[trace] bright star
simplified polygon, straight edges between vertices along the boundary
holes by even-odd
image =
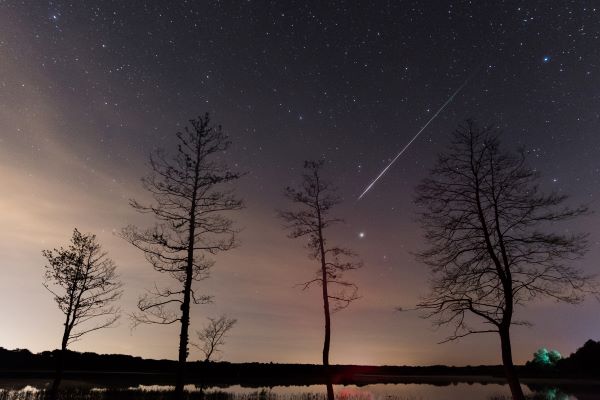
[[[543,62],[546,63],[548,63],[549,62],[551,58],[548,56],[544,56],[543,58]]]
[[[364,238],[365,237],[365,233],[363,232],[361,232],[358,234],[359,238]]]

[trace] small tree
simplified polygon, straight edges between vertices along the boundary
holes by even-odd
[[[199,343],[196,344],[192,343],[193,346],[197,348],[203,353],[205,362],[207,363],[222,353],[221,347],[225,345],[225,339],[227,334],[233,327],[237,321],[236,319],[231,319],[224,315],[219,316],[221,317],[215,318],[208,317],[209,323],[204,326],[202,330],[196,331],[196,333]]]
[[[514,319],[515,308],[535,299],[544,297],[567,303],[579,303],[587,292],[595,291],[593,279],[577,270],[571,263],[583,256],[586,250],[586,236],[582,234],[547,233],[555,224],[582,215],[587,211],[585,207],[569,208],[563,205],[567,197],[559,194],[543,194],[539,187],[539,173],[526,165],[524,153],[512,154],[500,149],[498,133],[490,129],[479,129],[470,120],[465,125],[456,130],[448,150],[441,154],[429,177],[418,186],[416,203],[421,208],[420,221],[430,248],[419,254],[419,258],[431,267],[433,275],[430,294],[417,306],[427,311],[426,317],[434,317],[437,325],[454,325],[454,333],[446,340],[454,340],[471,334],[493,332],[499,335],[504,369],[514,399],[523,399],[523,394],[513,365],[510,334],[511,326],[526,323]],[[484,324],[473,326],[471,317],[478,319]]]
[[[156,271],[170,275],[176,282],[176,288],[156,286],[138,300],[139,312],[132,315],[135,324],[180,324],[178,363],[175,390],[176,398],[182,398],[189,339],[190,311],[191,304],[207,303],[210,296],[196,294],[193,283],[207,278],[214,261],[206,257],[236,247],[236,231],[231,220],[223,216],[222,212],[242,209],[243,204],[225,185],[240,178],[240,174],[232,172],[216,158],[227,151],[231,144],[221,127],[211,125],[209,114],[190,121],[191,129],[186,127],[184,131],[176,133],[177,151],[171,157],[162,150],[158,150],[150,156],[151,174],[142,180],[144,187],[154,197],[154,204],[143,205],[133,199],[131,206],[140,213],[153,214],[158,223],[153,227],[144,231],[130,225],[123,230],[122,237],[144,253],[147,260]]]
[[[96,236],[91,234],[83,234],[74,229],[70,245],[66,248],[41,251],[48,263],[45,268],[43,285],[53,296],[61,312],[65,315],[65,319],[60,351],[57,359],[56,374],[50,393],[52,399],[56,399],[58,389],[62,379],[65,355],[68,345],[81,339],[85,334],[115,325],[119,317],[119,308],[114,305],[115,301],[120,298],[122,285],[116,273],[116,267],[114,263],[101,248],[96,240]]]
[[[331,332],[330,313],[346,308],[350,303],[359,298],[356,285],[343,279],[343,273],[361,267],[363,263],[355,261],[356,254],[347,249],[330,245],[326,236],[326,230],[333,225],[344,221],[330,216],[332,209],[341,202],[332,185],[321,177],[323,162],[306,161],[304,166],[305,171],[299,188],[286,187],[285,196],[298,208],[293,211],[283,211],[279,212],[280,217],[286,222],[286,226],[290,231],[289,238],[308,237],[309,257],[318,261],[319,267],[314,278],[302,284],[304,291],[315,284],[321,285],[325,322],[325,331],[323,351],[323,364],[328,367]]]

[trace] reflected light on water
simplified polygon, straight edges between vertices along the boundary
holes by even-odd
[[[40,392],[40,389],[37,388],[30,385],[28,385],[26,386],[20,390],[20,392],[25,393],[36,393]]]
[[[462,400],[466,399],[477,400],[510,400],[509,386],[496,383],[482,383],[422,384],[395,384],[372,384],[363,386],[347,385],[334,385],[335,400]],[[247,387],[236,385],[225,387],[212,386],[204,388],[190,383],[183,388],[189,393],[190,399],[217,400],[227,399],[233,400],[327,400],[326,385],[255,387]],[[75,385],[64,389],[68,400],[86,399],[105,400],[117,395],[123,399],[155,399],[163,393],[175,390],[173,385],[141,385],[120,388],[107,386],[85,387]],[[0,388],[0,400],[43,400],[45,393],[46,385],[27,382],[18,383],[14,381]],[[597,397],[586,397],[586,392],[582,387],[580,391],[567,393],[557,387],[538,387],[534,389],[524,386],[525,396],[548,400],[573,400]]]
[[[358,388],[350,387],[343,387],[336,391],[334,387],[334,390],[336,399],[341,400],[375,400],[372,392]]]
[[[175,390],[175,386],[165,385],[139,385],[134,387],[130,387],[127,389],[131,391],[154,392],[166,392]],[[184,391],[189,392],[196,392],[200,391],[200,388],[193,384],[189,384],[184,386]]]

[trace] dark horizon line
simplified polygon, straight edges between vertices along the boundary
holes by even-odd
[[[459,365],[437,364],[418,365],[400,364],[353,364],[344,363],[342,364],[332,364],[329,366],[342,367],[388,367],[427,368],[434,367],[457,368],[482,367],[501,367],[502,363],[494,364],[471,364]],[[169,362],[177,363],[176,358],[147,358],[137,355],[122,353],[102,353],[94,351],[80,351],[67,349],[66,352],[72,355],[88,355],[100,357],[118,357],[129,358],[140,361],[157,362]],[[208,364],[214,364],[251,365],[255,364],[262,365],[285,365],[308,366],[322,366],[322,363],[290,362],[268,361],[238,361],[216,360],[210,360]],[[25,352],[32,356],[41,356],[52,355],[57,352],[61,352],[60,348],[35,352],[27,348],[16,348],[12,349],[6,348],[0,345],[0,354],[7,352],[14,353]],[[194,364],[196,363],[207,364],[204,360],[196,360],[194,361],[187,361],[187,363]],[[6,369],[1,366],[0,369]]]

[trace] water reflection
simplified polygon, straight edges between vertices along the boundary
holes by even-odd
[[[567,394],[560,391],[559,389],[553,388],[554,389],[549,389],[546,393],[546,399],[549,400],[576,400],[575,396],[571,396]]]
[[[577,400],[577,397],[568,394],[561,391],[560,389],[556,388],[547,388],[541,392],[536,392],[542,394],[544,398],[544,400]]]
[[[297,386],[278,386],[258,388],[243,387],[239,385],[224,387],[197,385],[186,385],[185,389],[190,400],[369,400],[457,400],[470,399],[475,400],[510,399],[510,393],[507,385],[496,383],[453,383],[448,385],[422,384],[373,384],[361,386],[351,385],[334,385],[330,383],[323,385]],[[126,400],[148,400],[163,399],[166,392],[173,391],[174,387],[166,385],[144,385],[117,387],[89,387],[82,381],[78,387],[72,381],[70,386],[64,387],[62,398],[72,400],[107,400],[116,398]],[[524,386],[526,396],[538,400],[580,400],[597,399],[600,387],[596,385],[571,385],[568,389],[553,387],[543,387],[541,385],[534,388]],[[36,385],[26,384],[17,385],[15,381],[4,383],[0,379],[0,400],[42,400],[48,387],[48,383]]]
[[[333,384],[329,382],[329,383],[326,384],[326,386],[327,400],[334,400],[334,395]]]

